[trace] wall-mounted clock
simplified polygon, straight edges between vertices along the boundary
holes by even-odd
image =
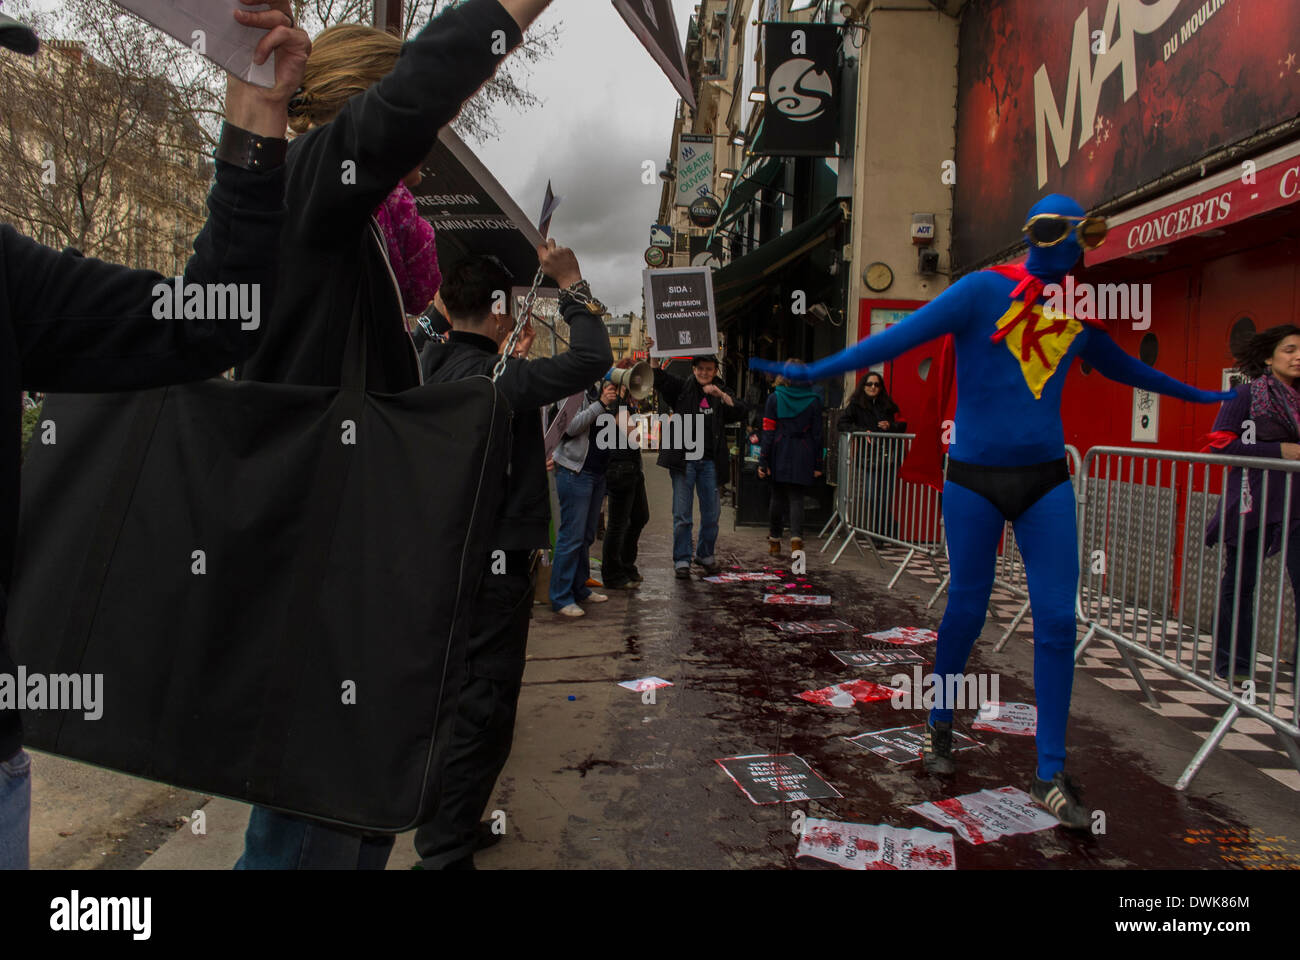
[[[891,286],[894,280],[893,270],[886,264],[882,262],[876,262],[869,265],[864,269],[863,278],[867,287],[874,292],[883,292]]]

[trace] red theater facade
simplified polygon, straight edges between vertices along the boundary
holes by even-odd
[[[1023,255],[1019,232],[1025,211],[1046,193],[1066,193],[1111,222],[1111,236],[1075,271],[1078,283],[1139,285],[1149,296],[1149,320],[1131,316],[1107,322],[1119,345],[1172,376],[1207,389],[1220,389],[1228,380],[1233,338],[1280,323],[1300,322],[1300,2],[1279,0],[974,0],[962,10],[958,72],[956,160],[952,247],[953,276]],[[1100,444],[1198,450],[1218,409],[1150,399],[1076,364],[1070,373],[1063,406],[1067,440],[1083,451]],[[921,352],[894,365],[895,392],[901,399],[925,390],[916,372]]]

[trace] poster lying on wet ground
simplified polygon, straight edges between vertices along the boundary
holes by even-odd
[[[801,621],[773,622],[773,626],[784,633],[803,634],[820,634],[844,632],[853,632],[853,626],[841,620],[825,620],[821,621]]]
[[[848,869],[869,870],[956,870],[954,842],[951,834],[931,831],[924,828],[905,829],[886,825],[869,825],[819,819],[807,819],[795,856],[816,858]]]
[[[892,629],[864,635],[869,639],[907,646],[916,645],[937,641],[937,633],[931,629],[906,627],[898,627]]]
[[[752,802],[758,805],[814,799],[839,798],[843,796],[813,771],[806,761],[794,754],[775,755],[748,755],[715,760]]]
[[[897,692],[894,688],[861,679],[857,679],[816,690],[805,691],[797,695],[800,699],[816,704],[840,708],[850,708],[856,703],[866,703],[890,699]]]
[[[1036,735],[1036,705],[1012,702],[994,702],[984,703],[971,727],[975,729],[1032,737]]]
[[[792,594],[769,594],[764,596],[764,604],[780,605],[830,606],[832,598],[828,595]]]
[[[632,691],[639,692],[673,686],[674,685],[670,682],[657,677],[650,677],[634,680],[623,681],[618,684],[619,686]]]
[[[919,654],[905,651],[881,650],[853,651],[845,650],[843,651],[833,651],[832,655],[842,663],[851,666],[892,666],[918,664],[925,664],[925,658]]]
[[[717,584],[726,583],[761,582],[769,582],[782,580],[780,576],[774,574],[761,572],[729,572],[703,578],[705,582]]]
[[[913,726],[892,728],[862,734],[844,739],[894,763],[908,763],[920,759],[924,742],[925,724],[918,724]],[[954,729],[953,734],[953,748],[954,752],[978,746],[978,742]]]
[[[991,842],[1006,836],[1035,832],[1054,827],[1059,823],[1056,817],[1036,805],[1028,794],[1014,787],[1009,786],[991,790],[985,790],[950,799],[913,805],[909,809],[944,827],[950,827],[965,840],[976,845]]]

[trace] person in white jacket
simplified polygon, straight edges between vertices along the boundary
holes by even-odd
[[[597,397],[594,390],[588,393],[588,403],[573,416],[565,430],[566,436],[554,452],[556,489],[561,513],[552,565],[550,595],[553,610],[564,617],[579,617],[585,614],[581,604],[606,602],[607,595],[593,592],[587,585],[590,575],[589,550],[595,539],[606,484],[605,475],[610,453],[596,441],[601,429],[600,417],[615,410],[617,390],[612,383],[604,383]]]

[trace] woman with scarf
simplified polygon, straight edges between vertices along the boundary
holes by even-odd
[[[1285,535],[1282,524],[1287,505],[1285,473],[1269,471],[1267,497],[1263,496],[1265,470],[1250,469],[1243,483],[1241,468],[1230,469],[1225,492],[1226,504],[1214,513],[1207,526],[1205,545],[1214,547],[1222,534],[1227,563],[1221,583],[1214,652],[1216,677],[1228,678],[1230,663],[1233,683],[1252,679],[1254,634],[1253,611],[1261,532],[1263,526],[1263,556],[1270,557],[1285,549],[1285,561],[1296,601],[1296,622],[1300,624],[1300,476],[1292,476],[1289,518]],[[1227,455],[1300,461],[1300,327],[1288,324],[1273,327],[1253,336],[1237,353],[1238,369],[1252,380],[1235,388],[1236,397],[1223,404],[1206,448]],[[1295,637],[1290,645],[1283,643],[1280,652],[1295,664]],[[1272,643],[1260,645],[1265,654],[1273,657]],[[1237,609],[1236,630],[1233,623],[1234,599]]]
[[[758,476],[771,479],[769,554],[778,557],[781,553],[785,513],[789,514],[792,553],[803,549],[804,498],[807,490],[822,473],[824,466],[823,424],[822,420],[823,405],[815,389],[809,384],[793,384],[778,376],[773,394],[768,397],[764,411],[762,440]]]
[[[288,108],[293,134],[286,157],[286,217],[281,239],[276,302],[257,349],[237,373],[243,380],[332,387],[341,385],[348,332],[358,314],[364,335],[367,390],[394,395],[421,385],[420,365],[405,317],[425,311],[440,284],[431,230],[418,215],[408,186],[419,183],[421,167],[441,131],[494,72],[551,0],[468,0],[444,11],[409,41],[367,26],[347,24],[330,27],[315,38],[301,86]],[[375,836],[255,806],[252,812],[238,869],[384,869],[394,842],[392,835]]]
[[[905,433],[908,425],[898,419],[899,408],[887,391],[882,375],[871,370],[862,379],[839,416],[838,431]],[[867,437],[867,462],[865,474],[865,490],[873,506],[870,513],[872,524],[886,537],[897,539],[897,527],[893,512],[895,477],[902,450],[895,439],[876,445]]]

